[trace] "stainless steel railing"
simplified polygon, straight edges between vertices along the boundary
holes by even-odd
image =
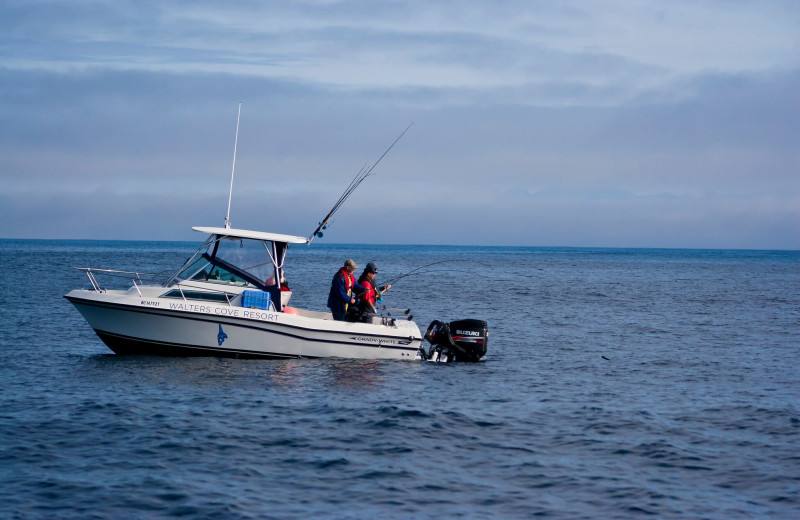
[[[133,271],[79,267],[75,267],[76,270],[84,271],[92,286],[92,289],[96,292],[105,292],[106,290],[97,279],[97,274],[130,280],[141,298],[142,294],[139,285],[145,285],[145,281],[155,282],[161,285],[167,277],[163,275],[148,273],[141,273]],[[216,293],[224,295],[227,305],[232,306],[232,299],[239,295],[237,293],[233,293],[223,290],[204,286],[194,285],[189,281],[182,280],[173,285],[180,293],[184,302],[194,298],[187,298],[184,292],[184,288],[189,289],[196,289],[210,293]]]
[[[163,276],[157,274],[118,270],[81,267],[76,267],[75,270],[80,270],[85,272],[91,284],[94,291],[99,292],[106,292],[97,279],[96,274],[101,274],[121,278],[131,279],[130,280],[140,293],[137,283],[137,279],[140,286],[145,284],[144,280],[159,282],[163,280]]]

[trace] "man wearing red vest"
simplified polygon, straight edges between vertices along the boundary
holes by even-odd
[[[352,260],[348,259],[340,270],[333,277],[327,305],[331,310],[334,320],[341,321],[345,321],[348,305],[356,304],[356,299],[353,291],[362,292],[366,289],[356,281],[353,274],[357,267],[356,263]]]
[[[376,276],[378,272],[377,266],[373,262],[369,262],[358,280],[359,284],[366,288],[366,291],[360,295],[360,311],[363,313],[369,313],[374,314],[376,311],[375,307],[376,301],[382,293],[391,288],[392,285],[378,286],[376,280]]]

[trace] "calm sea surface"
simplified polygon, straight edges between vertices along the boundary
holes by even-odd
[[[800,518],[800,252],[601,249],[330,246],[292,247],[287,262],[294,305],[323,311],[331,276],[346,258],[379,264],[379,282],[438,261],[398,281],[385,297],[386,305],[410,308],[422,330],[434,319],[482,318],[490,323],[489,353],[480,364],[442,364],[329,360],[270,361],[115,356],[105,347],[63,295],[73,288],[90,287],[86,277],[72,268],[86,266],[152,272],[176,269],[198,244],[176,243],[0,240],[0,303],[4,313],[0,338],[0,519],[99,518],[529,518]]]

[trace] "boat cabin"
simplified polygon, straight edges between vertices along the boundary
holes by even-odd
[[[226,301],[230,293],[244,293],[244,291],[263,291],[270,294],[270,299],[276,311],[281,311],[288,301],[282,301],[280,282],[286,253],[290,244],[307,243],[307,239],[302,237],[228,228],[206,227],[193,227],[193,229],[210,235],[203,245],[190,257],[173,277],[166,283],[167,287],[176,286],[174,297],[182,298]],[[173,295],[169,292],[162,296],[169,297]]]

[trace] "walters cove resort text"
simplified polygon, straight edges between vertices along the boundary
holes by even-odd
[[[257,310],[238,307],[214,306],[202,305],[185,302],[169,302],[169,309],[174,310],[193,312],[223,316],[237,317],[267,321],[278,321],[278,316],[273,313]],[[142,300],[141,305],[153,307],[162,307],[161,302],[150,300]]]

